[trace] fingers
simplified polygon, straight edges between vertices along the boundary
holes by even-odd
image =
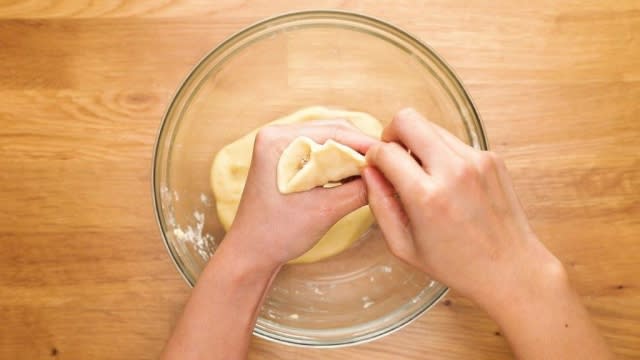
[[[363,154],[365,154],[371,146],[379,142],[380,141],[361,132],[351,125],[345,125],[346,121],[328,121],[324,122],[318,122],[313,125],[302,127],[296,132],[298,136],[304,135],[312,139],[317,143],[322,144],[331,139],[337,142],[345,145]]]
[[[300,193],[296,195],[313,197],[317,203],[319,208],[331,223],[335,223],[340,219],[351,212],[367,204],[367,196],[365,184],[360,178],[335,187],[329,188],[316,188],[304,193]]]
[[[330,139],[347,146],[362,154],[366,153],[370,147],[380,141],[361,132],[356,128],[344,120],[323,120],[300,124],[282,124],[266,126],[257,132],[254,144],[254,148],[261,151],[254,151],[254,156],[259,155],[269,163],[276,161],[281,155],[284,150],[296,137],[305,136],[310,138],[319,144],[323,144]]]
[[[403,199],[411,199],[418,189],[425,182],[429,181],[428,176],[415,160],[406,150],[396,143],[380,143],[372,146],[369,150],[366,155],[367,162],[371,165],[376,167],[392,185]]]
[[[434,123],[428,124],[433,127],[438,134],[449,147],[455,152],[462,157],[467,158],[472,157],[476,150],[445,129]]]
[[[397,257],[404,258],[414,253],[412,236],[409,225],[409,220],[392,186],[376,168],[368,167],[363,170],[363,176],[367,189],[367,194],[370,207],[374,215],[390,249]]]
[[[390,125],[385,128],[382,135],[382,140],[387,142],[391,141],[401,143],[407,147],[414,155],[418,157],[425,169],[429,172],[434,169],[445,168],[450,161],[451,157],[455,155],[435,129],[417,112],[414,109],[408,108],[402,110],[395,116]]]

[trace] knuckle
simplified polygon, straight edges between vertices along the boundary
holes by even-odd
[[[278,131],[278,129],[274,126],[268,126],[261,128],[257,133],[255,139],[256,145],[261,144],[267,143],[271,141],[276,138]]]
[[[396,257],[403,260],[407,260],[410,256],[409,252],[406,247],[400,244],[398,244],[399,240],[400,239],[391,239],[393,240],[387,242],[390,252]]]
[[[416,110],[412,108],[404,108],[395,114],[392,120],[391,125],[399,129],[403,129],[404,131],[411,132],[418,128],[422,127],[426,124],[427,120],[423,115]]]
[[[410,107],[406,107],[397,112],[393,120],[398,121],[412,121],[418,119],[420,116],[418,112],[414,109]]]
[[[400,128],[410,128],[413,126],[411,125],[416,119],[416,114],[417,114],[415,110],[411,108],[404,108],[397,112],[392,119],[391,126],[397,129]]]
[[[416,177],[414,177],[408,180],[407,188],[410,193],[414,194],[421,199],[425,200],[429,200],[432,195],[432,191],[429,187],[424,179]]]
[[[454,176],[455,184],[465,184],[470,183],[476,180],[479,176],[478,169],[474,165],[474,164],[468,161],[461,161],[455,168]]]
[[[436,214],[446,209],[447,205],[445,193],[443,186],[439,186],[435,185],[428,188],[422,183],[422,191],[416,191],[416,195],[419,202],[421,208],[426,216],[431,217]]]
[[[407,253],[400,248],[394,247],[393,246],[390,250],[393,255],[397,258],[402,260],[407,261],[408,255]]]
[[[501,160],[498,155],[493,152],[486,151],[488,152],[483,152],[478,156],[477,161],[477,165],[479,172],[483,175],[495,172]]]
[[[444,190],[440,190],[438,191],[433,191],[431,195],[431,205],[437,212],[442,213],[448,213],[450,206],[450,202],[446,195]]]
[[[376,155],[378,158],[378,160],[382,162],[386,162],[393,161],[394,155],[395,154],[397,149],[396,148],[397,144],[391,143],[382,143],[379,147],[378,151],[377,151]]]
[[[493,158],[495,164],[498,169],[506,169],[506,166],[503,158],[498,154],[492,151],[488,151],[487,153]]]

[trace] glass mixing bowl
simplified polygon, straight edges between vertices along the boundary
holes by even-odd
[[[224,231],[217,218],[215,203],[209,184],[209,169],[217,150],[251,130],[282,116],[311,105],[320,105],[370,113],[386,124],[400,108],[411,106],[476,148],[486,149],[487,144],[479,117],[467,93],[452,71],[436,53],[412,36],[390,24],[358,14],[333,11],[309,11],[282,15],[258,23],[237,33],[222,43],[201,60],[179,88],[164,117],[155,147],[153,170],[154,205],[163,240],[173,260],[188,283],[193,286],[208,259],[224,236]],[[447,288],[398,260],[388,251],[378,228],[374,224],[352,247],[336,256],[311,264],[285,266],[275,281],[263,306],[254,331],[257,336],[288,344],[324,347],[354,344],[375,339],[402,327],[434,305],[446,293]]]

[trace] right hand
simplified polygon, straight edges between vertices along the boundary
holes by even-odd
[[[372,146],[367,153],[369,167],[364,170],[363,177],[367,186],[369,203],[392,253],[404,261],[421,269],[434,278],[476,301],[479,305],[487,307],[506,297],[523,284],[536,284],[545,281],[545,276],[563,276],[564,271],[560,263],[539,241],[531,229],[514,190],[503,161],[494,153],[471,148],[443,129],[425,119],[413,109],[405,109],[398,113],[383,133],[381,143]],[[536,292],[534,286],[528,291]]]

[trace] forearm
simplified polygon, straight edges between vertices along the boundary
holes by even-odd
[[[536,276],[531,277],[529,283],[521,287],[515,287],[509,295],[503,295],[501,299],[485,307],[492,318],[497,322],[518,359],[611,359],[613,356],[589,316],[578,296],[570,285],[563,268],[559,263],[553,264],[545,264],[535,269]]]
[[[164,351],[163,359],[236,359],[245,358],[252,332],[260,306],[272,280],[278,271],[280,266],[260,263],[246,257],[244,253],[233,248],[233,239],[225,239],[202,273],[179,321]]]

